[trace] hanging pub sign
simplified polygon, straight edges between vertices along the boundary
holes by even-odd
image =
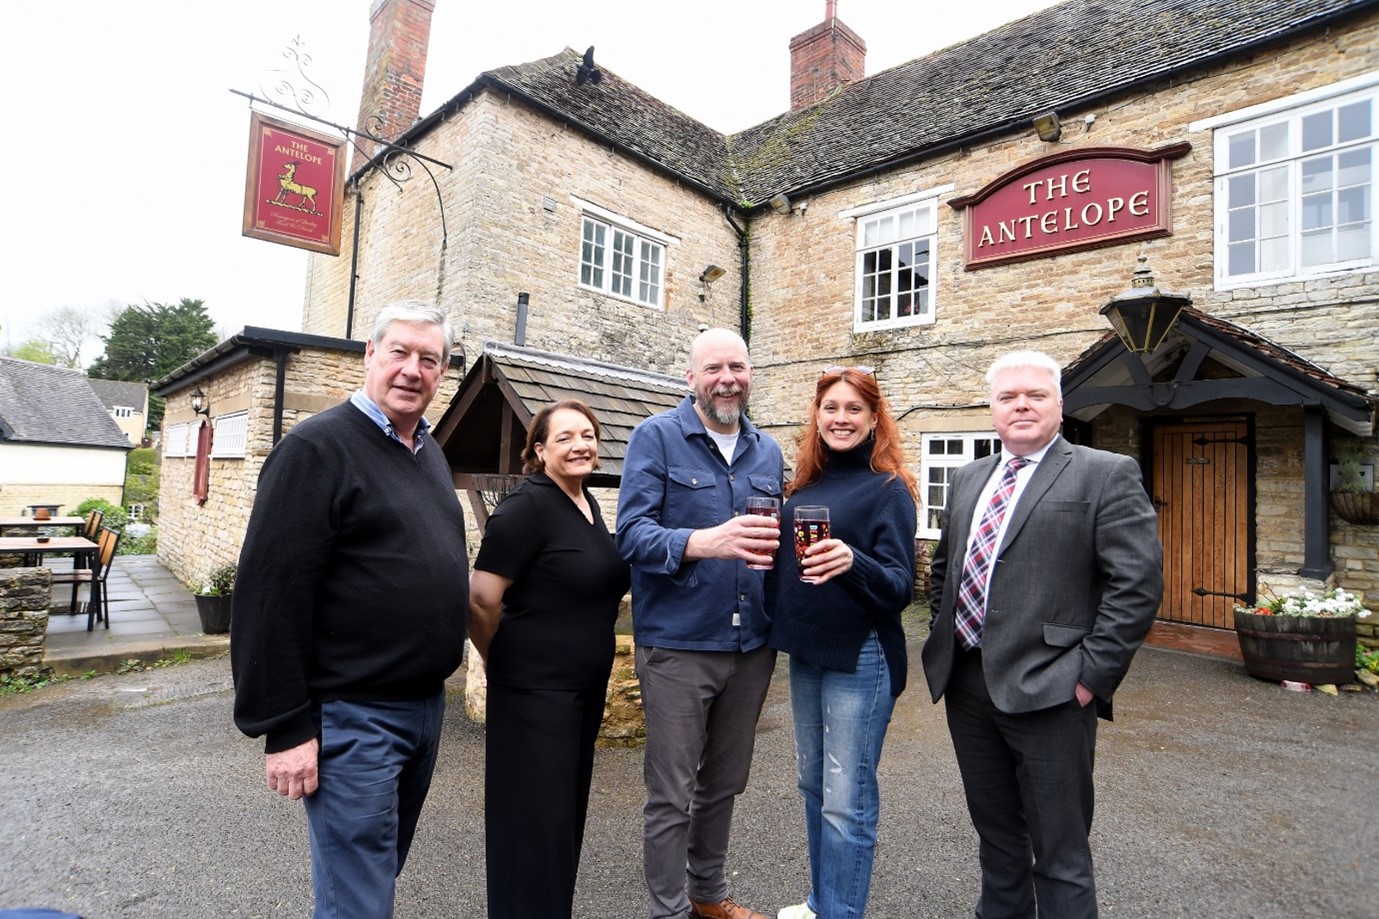
[[[242,235],[337,256],[340,251],[341,222],[346,157],[342,153],[343,142],[252,112]]]
[[[964,254],[966,270],[1171,234],[1171,160],[1185,156],[1191,145],[1184,142],[1149,151],[1126,148],[1096,147],[1065,150],[1037,159],[1006,173],[976,193],[949,201],[951,207],[964,211]]]

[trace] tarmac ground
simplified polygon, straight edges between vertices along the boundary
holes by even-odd
[[[1099,727],[1098,808],[1093,838],[1102,915],[1110,918],[1215,917],[1370,919],[1379,914],[1379,833],[1375,795],[1379,785],[1379,697],[1372,691],[1331,696],[1291,691],[1247,676],[1237,661],[1145,647],[1116,698],[1116,721]],[[312,902],[303,809],[265,789],[260,743],[241,736],[231,723],[232,689],[226,655],[186,663],[72,681],[0,699],[0,908],[46,907],[79,912],[86,918],[207,919],[310,916]],[[877,919],[971,916],[977,887],[976,847],[940,705],[931,705],[923,688],[916,636],[910,644],[911,686],[898,702],[879,772],[883,796],[880,835],[868,915]],[[465,719],[458,682],[453,691],[435,780],[397,896],[398,919],[481,919],[485,914],[482,801],[483,729]],[[795,788],[787,668],[782,658],[760,722],[751,783],[738,802],[729,865],[735,897],[768,915],[805,897],[808,875],[801,804]],[[646,915],[640,851],[641,752],[611,748],[599,751],[574,915],[591,919],[635,919]]]

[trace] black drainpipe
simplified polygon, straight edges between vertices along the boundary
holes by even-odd
[[[725,219],[737,234],[740,253],[740,303],[739,318],[740,332],[745,342],[750,343],[749,282],[750,257],[746,227],[741,227],[733,220],[730,210],[725,206],[723,211]]]
[[[348,340],[352,338],[352,333],[357,275],[357,264],[360,233],[360,220],[362,209],[362,193],[356,184],[354,190],[356,198],[350,271],[349,291],[347,305],[347,318],[344,338]],[[275,431],[274,443],[277,441],[277,432]]]
[[[289,352],[281,349],[277,352],[276,365],[276,375],[272,442],[275,446],[282,436],[285,388],[285,376]]]

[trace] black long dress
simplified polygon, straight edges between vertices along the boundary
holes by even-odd
[[[614,626],[619,602],[629,587],[630,575],[592,497],[585,491],[594,517],[591,524],[566,494],[543,473],[536,473],[511,492],[490,517],[474,568],[513,580],[503,598],[503,612],[487,660],[486,759],[486,848],[489,919],[526,919],[571,916],[593,767],[594,743],[600,726],[614,651]]]

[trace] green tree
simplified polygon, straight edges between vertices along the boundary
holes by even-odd
[[[102,337],[106,345],[105,353],[92,364],[88,371],[91,377],[138,382],[152,381],[163,377],[216,344],[214,324],[206,311],[203,301],[184,298],[176,305],[153,303],[126,306],[113,320],[108,334]],[[150,395],[149,426],[154,429],[161,425],[165,400]]]
[[[5,356],[36,363],[51,365],[56,363],[55,356],[49,343],[36,339],[29,339],[4,351]]]

